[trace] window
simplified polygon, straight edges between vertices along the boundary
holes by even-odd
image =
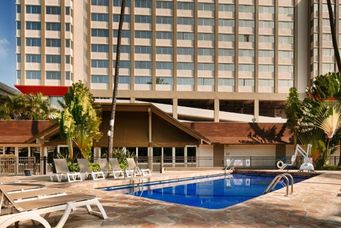
[[[259,6],[258,10],[259,8],[259,13],[263,13],[274,14],[274,7],[272,6]]]
[[[161,0],[163,1],[158,1],[156,2],[156,6],[157,8],[168,9],[173,9],[173,2],[169,1],[167,1]]]
[[[194,33],[184,32],[178,32],[177,35],[177,39],[180,40],[194,40]]]
[[[94,21],[108,21],[108,14],[102,13],[91,13],[91,20]]]
[[[41,46],[41,39],[39,38],[26,38],[26,46]]]
[[[177,63],[177,69],[180,70],[194,70],[194,64],[192,63],[185,63],[179,62],[181,63]]]
[[[274,26],[274,21],[259,21],[259,27],[262,28],[272,28],[273,30]]]
[[[16,74],[17,78],[17,79],[21,79],[21,70],[17,70],[16,72],[17,76]]]
[[[91,62],[91,66],[94,68],[108,68],[108,60],[92,60]]]
[[[61,7],[57,6],[46,6],[46,14],[60,15],[61,13]]]
[[[121,6],[121,0],[113,0],[113,5],[116,6]],[[130,7],[131,5],[131,0],[126,0],[125,5],[126,3],[126,7]]]
[[[65,75],[66,80],[71,80],[71,72],[69,71],[67,71],[65,72],[66,76]]]
[[[274,80],[270,79],[259,79],[259,86],[264,87],[273,87],[274,85]]]
[[[97,37],[107,37],[109,36],[109,32],[108,29],[92,29],[91,32],[92,36]]]
[[[156,23],[159,24],[173,24],[173,17],[169,16],[157,16],[156,19]]]
[[[218,85],[221,86],[234,86],[234,79],[230,78],[219,78],[218,81]]]
[[[26,71],[26,79],[41,79],[41,72],[39,71]]]
[[[234,38],[235,36],[234,35],[226,34],[219,34],[218,37],[219,41],[233,42],[235,38]]]
[[[259,72],[269,72],[273,73],[274,71],[274,66],[272,65],[259,65]]]
[[[177,8],[183,10],[192,10],[194,9],[194,5],[193,2],[177,2]]]
[[[62,24],[58,23],[47,22],[46,25],[46,30],[53,31],[60,31],[61,29],[61,25]]]
[[[29,14],[40,14],[41,12],[41,6],[37,5],[26,5],[26,13]]]
[[[91,78],[91,82],[94,83],[108,83],[109,81],[109,79],[107,75],[92,75]]]
[[[198,6],[198,10],[207,11],[214,11],[214,4],[206,3],[199,3]]]
[[[234,50],[232,49],[223,49],[219,48],[218,53],[219,56],[234,56]]]
[[[259,36],[259,42],[262,43],[274,43],[274,36]]]
[[[254,42],[254,35],[244,34],[243,35],[239,35],[238,38],[239,38],[239,42]]]
[[[16,7],[16,11],[17,13],[21,13],[21,5],[17,4]]]
[[[254,79],[239,79],[238,82],[239,82],[239,86],[254,86]]]
[[[173,53],[173,48],[169,47],[156,47],[156,53],[159,54],[165,54],[172,55]]]
[[[68,7],[65,7],[65,13],[66,15],[70,15],[71,14],[71,10],[70,7],[66,6]]]
[[[66,41],[66,47],[70,47],[71,45],[71,40],[69,39],[64,40]]]
[[[61,72],[59,71],[46,71],[46,79],[55,80],[60,80],[61,78]]]
[[[194,49],[192,48],[182,47],[178,47],[177,50],[177,54],[180,55],[192,55],[190,56],[194,55]]]
[[[61,63],[61,56],[57,55],[46,55],[46,63]]]
[[[278,8],[279,14],[284,14],[285,16],[292,17],[294,14],[294,8],[290,7],[280,7]]]
[[[177,77],[177,85],[192,85],[194,84],[194,80],[193,78],[181,77]]]
[[[248,20],[239,20],[239,26],[242,27],[246,27],[253,28],[255,25],[254,21]]]
[[[212,78],[199,78],[197,79],[198,85],[204,85],[213,86],[214,84],[214,79]]]
[[[294,27],[294,26],[293,22],[285,22],[281,21],[279,22],[278,22],[280,30],[281,29],[293,29]]]
[[[123,44],[120,48],[120,52],[122,53],[126,53],[130,54],[130,46],[124,45]],[[113,52],[116,53],[116,49],[117,47],[115,44],[113,47]]]
[[[152,4],[153,3],[149,0],[135,0],[135,7],[142,8],[151,8]]]
[[[130,67],[130,61],[125,60],[121,60],[123,61],[120,61],[120,68],[125,68],[129,69]],[[113,65],[115,66],[115,61],[113,61]]]
[[[17,30],[20,30],[21,28],[21,22],[20,21],[16,21],[16,26]]]
[[[18,37],[16,39],[16,44],[17,46],[21,46],[21,39],[22,38]],[[26,45],[27,45],[27,44],[26,43]]]
[[[152,82],[152,78],[149,76],[135,76],[135,84],[151,84]]]
[[[151,16],[141,15],[135,15],[135,23],[151,23],[152,21],[152,20]]]
[[[280,58],[293,58],[294,56],[294,55],[293,51],[279,51],[278,53]]]
[[[152,50],[150,46],[135,46],[135,53],[151,54]]]
[[[152,67],[152,63],[149,61],[135,61],[135,68],[138,69],[151,69]]]
[[[259,57],[269,57],[273,58],[274,56],[274,51],[272,50],[260,50],[258,53]]]
[[[173,63],[171,62],[156,62],[156,69],[160,69],[163,70],[161,69],[172,70],[173,68]]]
[[[207,71],[214,71],[214,64],[212,63],[198,63],[198,70]]]
[[[21,63],[21,54],[16,54],[16,61],[17,63]]]
[[[156,84],[172,85],[173,83],[173,78],[171,77],[156,77]]]
[[[26,29],[29,30],[41,30],[41,23],[39,22],[33,22],[27,21],[26,24]]]
[[[218,65],[219,71],[234,71],[234,64],[220,64]]]
[[[231,4],[219,4],[219,11],[228,12],[234,12],[235,10],[235,6]]]
[[[278,38],[278,42],[281,44],[293,44],[294,42],[294,38],[291,36],[279,36]]]
[[[214,19],[206,18],[199,18],[198,21],[198,25],[207,26],[214,26]]]
[[[113,17],[113,21],[115,22],[119,22],[120,18],[120,15],[116,14],[114,14]],[[130,15],[125,15],[124,18],[124,22],[130,23],[130,18],[131,20]]]
[[[66,23],[65,26],[66,31],[70,31],[71,30],[71,26],[70,23]]]
[[[122,38],[130,38],[130,31],[124,30],[123,29],[121,34]],[[117,30],[113,30],[113,36],[116,37],[117,37],[117,33],[118,31]]]
[[[69,55],[65,55],[65,62],[66,64],[70,64],[71,60],[71,56]]]
[[[244,57],[254,57],[254,50],[239,50],[239,56]]]
[[[235,25],[234,20],[230,19],[219,19],[219,26],[233,27]]]
[[[135,31],[135,38],[147,39],[151,39],[152,35],[153,34],[149,31]]]
[[[278,80],[278,83],[279,87],[289,87],[287,88],[293,87],[293,80],[280,80],[282,79]]]
[[[254,65],[252,64],[240,64],[239,67],[239,71],[252,71],[253,73],[254,69]]]
[[[159,39],[173,39],[173,33],[171,32],[156,32],[156,38]]]
[[[41,57],[40,55],[32,54],[27,54],[26,57],[26,62],[31,63],[40,63],[41,61]]]
[[[46,39],[46,46],[49,47],[61,47],[61,40],[59,39]]]
[[[108,6],[108,0],[92,0],[91,3],[92,5],[107,6]]]
[[[194,24],[194,20],[193,18],[185,17],[178,17],[177,20],[177,24],[180,25],[192,25]]]
[[[92,52],[106,52],[106,54],[109,50],[109,49],[108,45],[104,44],[92,44],[91,47]]]
[[[119,76],[118,80],[119,84],[130,84],[130,77],[128,76]]]
[[[254,6],[240,5],[239,8],[239,12],[248,13],[255,13],[255,8]]]
[[[212,56],[213,58],[214,54],[214,49],[210,48],[198,48],[198,55]]]
[[[286,73],[284,72],[288,73],[292,73],[293,71],[293,66],[291,65],[279,65],[278,67],[278,71],[281,72]]]

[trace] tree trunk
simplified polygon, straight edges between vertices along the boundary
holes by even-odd
[[[338,46],[337,40],[336,29],[335,19],[332,7],[331,0],[327,0],[327,4],[328,8],[329,18],[330,26],[331,30],[332,40],[334,51],[335,60],[338,67],[338,71],[341,72],[341,60],[339,51]]]
[[[334,50],[335,60],[337,64],[338,68],[338,71],[341,72],[341,60],[338,45],[337,41],[336,26],[334,14],[332,9],[332,5],[331,0],[327,0],[328,11],[329,15],[329,19],[331,31],[333,46]],[[338,166],[341,166],[341,147],[340,150],[340,154]],[[340,141],[340,147],[341,145],[341,139]]]
[[[120,18],[118,30],[117,35],[116,57],[115,66],[114,81],[114,85],[112,99],[112,109],[110,123],[109,122],[110,129],[108,133],[109,140],[108,141],[108,148],[107,159],[111,158],[113,153],[113,147],[114,127],[115,123],[116,105],[117,101],[118,83],[119,70],[120,54],[121,43],[122,29],[124,20],[125,10],[126,1],[125,0],[121,0],[121,5]]]
[[[69,152],[69,160],[73,162],[74,157],[73,144],[72,138],[69,136],[67,136],[67,141]]]

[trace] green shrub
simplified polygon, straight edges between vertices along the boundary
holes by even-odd
[[[127,158],[135,157],[134,156],[134,154],[130,152],[125,148],[114,148],[113,153],[113,157],[118,159],[119,165],[120,163],[120,168],[124,170],[128,168]]]
[[[79,172],[80,171],[78,163],[73,163],[70,161],[68,161],[68,165],[69,171],[74,172]]]
[[[327,165],[323,166],[322,170],[341,170],[341,167],[339,166],[338,166]]]
[[[90,163],[90,167],[91,171],[96,172],[102,171],[101,170],[99,164],[95,163]]]

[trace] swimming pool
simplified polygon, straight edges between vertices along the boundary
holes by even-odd
[[[173,203],[209,209],[221,209],[240,203],[258,196],[262,195],[266,188],[275,176],[254,175],[244,174],[231,174],[233,175],[221,176],[216,176],[208,178],[166,183],[154,184],[147,185],[137,187],[123,188],[127,194],[131,194],[136,196]],[[306,178],[296,176],[294,179],[295,183],[302,181]],[[275,188],[276,190],[284,186],[280,182]]]

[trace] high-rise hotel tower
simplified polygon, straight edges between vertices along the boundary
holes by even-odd
[[[294,85],[302,93],[312,77],[334,69],[334,64],[327,9],[325,1],[289,0],[127,0],[126,12],[122,42],[119,83],[119,98],[130,102],[146,101],[158,104],[167,112],[180,119],[227,121],[274,121],[283,115],[283,105],[288,95],[288,89]],[[120,9],[120,0],[17,0],[17,87],[24,92],[40,91],[54,98],[63,94],[72,83],[80,80],[87,84],[95,97],[101,100],[110,98],[112,94],[117,32]],[[336,0],[337,25],[339,23],[339,0]]]

